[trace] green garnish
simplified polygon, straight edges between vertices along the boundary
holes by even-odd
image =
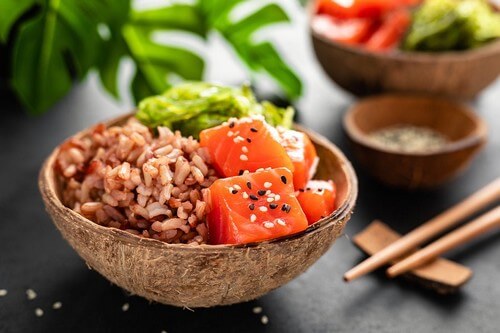
[[[406,38],[403,44],[403,49],[407,50],[430,51],[463,50],[480,46],[492,40],[500,37],[500,14],[495,13],[485,0],[427,0],[415,13],[413,22]]]
[[[161,95],[149,97],[141,101],[136,116],[142,123],[151,128],[159,126],[166,126],[175,130],[180,130],[184,136],[191,136],[198,138],[199,132],[204,129],[216,126],[233,117],[239,118],[254,115],[263,115],[268,123],[274,126],[282,126],[288,128],[292,126],[294,111],[292,107],[280,108],[271,103],[266,101],[259,103],[248,86],[238,88],[219,85],[203,82],[187,82],[170,88]]]

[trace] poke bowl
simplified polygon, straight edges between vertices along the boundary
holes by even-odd
[[[471,99],[496,80],[500,73],[500,15],[493,5],[489,6],[487,1],[449,1],[445,0],[385,1],[364,1],[346,2],[335,0],[318,0],[316,5],[310,7],[310,34],[315,55],[325,73],[342,88],[358,96],[364,96],[388,92],[403,93],[424,93],[462,99]],[[338,8],[329,9],[329,4]]]
[[[316,150],[319,160],[315,179],[334,179],[336,191],[334,211],[299,231],[289,235],[237,244],[180,243],[170,243],[151,237],[143,237],[136,231],[102,225],[86,217],[82,206],[76,211],[64,204],[66,193],[58,171],[58,157],[66,144],[57,147],[45,161],[39,176],[39,187],[47,210],[56,226],[71,246],[90,267],[118,286],[133,294],[141,296],[149,300],[180,307],[208,307],[245,302],[259,297],[285,284],[305,271],[327,251],[341,234],[353,211],[357,195],[357,179],[350,163],[338,148],[321,136],[294,124],[295,129],[308,135]],[[128,114],[98,126],[110,129],[124,126],[134,115]],[[96,130],[95,126],[74,135],[78,139],[84,138]]]

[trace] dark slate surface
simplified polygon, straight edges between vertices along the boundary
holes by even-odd
[[[443,297],[397,282],[387,280],[378,272],[348,285],[341,281],[342,274],[364,257],[346,237],[338,240],[331,250],[304,274],[287,285],[255,301],[233,306],[191,311],[147,302],[139,297],[131,297],[95,272],[90,270],[61,237],[44,211],[37,187],[37,175],[42,161],[56,145],[68,136],[96,122],[127,111],[129,102],[118,106],[99,92],[95,77],[91,76],[87,82],[77,87],[48,113],[40,117],[28,117],[12,98],[4,93],[1,97],[0,148],[1,173],[0,210],[0,289],[8,289],[8,295],[0,299],[0,332],[160,332],[164,330],[168,332],[369,332],[499,332],[500,325],[500,233],[492,234],[447,256],[473,268],[475,276],[458,295]],[[375,218],[380,218],[400,232],[406,232],[500,175],[500,80],[473,103],[479,115],[486,119],[490,128],[490,140],[485,150],[480,153],[469,170],[456,180],[435,191],[410,193],[386,188],[369,179],[359,169],[360,193],[355,213],[346,230],[347,235],[353,235]],[[332,86],[316,68],[308,78],[309,88],[305,96],[298,104],[301,122],[325,135],[349,154],[340,124],[341,116],[353,100]],[[254,306],[261,306],[269,319],[268,325],[261,325],[260,316],[251,313]],[[28,301],[24,291],[32,287],[39,295],[34,301]],[[36,307],[44,308],[45,315],[38,319],[34,313]],[[51,306],[56,300],[63,303],[62,310],[52,310]],[[120,307],[126,302],[130,303],[130,310],[124,314]]]

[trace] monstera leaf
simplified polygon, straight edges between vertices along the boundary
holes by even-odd
[[[204,62],[202,56],[184,46],[157,42],[155,35],[162,32],[182,32],[207,43],[207,36],[215,32],[224,38],[250,72],[264,73],[274,79],[289,97],[298,97],[301,92],[301,82],[269,41],[257,39],[256,34],[263,28],[276,24],[287,23],[289,19],[285,12],[276,4],[264,4],[245,17],[234,20],[233,13],[239,6],[251,2],[247,0],[222,0],[168,1],[164,7],[142,10],[132,10],[130,0],[0,0],[0,44],[9,47],[7,55],[1,54],[1,58],[9,61],[8,78],[14,91],[32,113],[42,113],[67,93],[75,82],[82,80],[91,69],[96,69],[106,90],[116,97],[119,97],[117,80],[120,63],[125,57],[135,63],[135,73],[131,83],[132,94],[137,101],[147,96],[158,94],[170,87],[174,80],[202,80],[204,72]],[[7,49],[2,47],[0,53]]]

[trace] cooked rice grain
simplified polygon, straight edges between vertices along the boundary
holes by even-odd
[[[57,158],[56,168],[63,185],[63,200],[64,204],[100,225],[122,229],[130,233],[171,243],[206,244],[208,235],[205,220],[207,209],[205,189],[217,179],[215,172],[210,166],[209,154],[193,137],[185,138],[178,131],[174,132],[165,127],[157,128],[158,136],[154,136],[152,131],[132,117],[125,125],[106,128],[103,124],[97,125],[84,137],[70,139],[62,145]]]

